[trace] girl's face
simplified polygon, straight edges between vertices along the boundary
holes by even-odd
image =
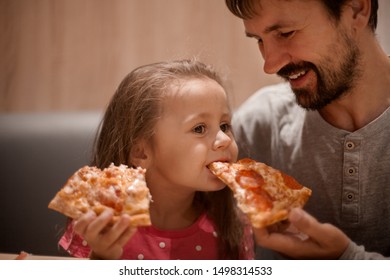
[[[147,148],[148,164],[147,179],[149,188],[169,188],[175,191],[214,191],[222,189],[225,185],[210,172],[207,165],[215,161],[227,161],[231,162],[237,160],[238,149],[231,130],[231,115],[225,91],[215,80],[205,79],[194,79],[182,82],[180,86],[173,88],[162,103],[162,114],[155,127],[155,133]]]

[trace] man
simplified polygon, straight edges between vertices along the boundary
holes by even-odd
[[[375,37],[378,4],[376,0],[331,0],[226,0],[226,4],[232,13],[243,19],[246,35],[256,40],[264,61],[264,71],[269,74],[276,74],[285,79],[287,83],[265,88],[251,96],[236,113],[233,122],[242,157],[247,156],[282,170],[313,190],[313,194],[305,207],[305,211],[297,208],[290,212],[289,223],[299,234],[273,229],[255,229],[256,242],[261,246],[257,253],[257,258],[271,258],[278,257],[305,258],[378,259],[390,256],[390,64],[390,60],[381,48]],[[270,255],[264,247],[282,253]]]

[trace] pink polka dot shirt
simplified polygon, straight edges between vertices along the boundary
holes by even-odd
[[[137,231],[125,246],[123,252],[121,259],[144,260],[174,260],[178,259],[187,260],[218,259],[218,234],[212,221],[208,218],[206,214],[202,214],[194,224],[187,228],[179,230],[161,230],[153,226],[145,227],[140,227]],[[72,224],[69,224],[68,228],[60,240],[59,245],[63,247],[71,255],[78,257],[87,258],[91,252],[87,242],[78,235],[74,233]],[[254,256],[252,232],[248,227],[245,231],[245,236],[240,255],[240,259],[253,259]]]

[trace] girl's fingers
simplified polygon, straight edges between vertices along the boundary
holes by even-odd
[[[106,234],[104,238],[112,243],[117,243],[119,239],[126,239],[127,236],[132,236],[129,234],[133,231],[127,232],[131,229],[130,224],[130,218],[128,215],[124,214],[119,219]],[[121,246],[124,246],[128,240],[128,237],[126,241],[123,245],[123,241],[121,241]],[[124,236],[124,237],[121,236],[125,235]]]
[[[103,211],[100,215],[90,222],[86,230],[84,235],[86,239],[91,239],[98,236],[103,233],[103,232],[107,227],[111,221],[113,217],[113,211],[110,209],[106,209],[108,210]]]
[[[76,233],[82,236],[84,236],[85,233],[87,228],[92,221],[96,218],[96,214],[92,211],[89,211],[78,219],[78,220],[75,221],[74,225],[74,229]]]

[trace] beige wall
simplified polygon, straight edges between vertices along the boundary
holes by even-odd
[[[379,0],[379,6],[380,8],[378,14],[379,20],[378,24],[377,35],[378,39],[386,52],[390,57],[390,1],[388,0]]]
[[[131,70],[139,65],[163,60],[196,56],[205,62],[214,64],[218,70],[228,76],[233,106],[235,107],[259,86],[271,83],[278,79],[268,76],[261,76],[261,62],[255,42],[245,38],[241,21],[232,16],[225,6],[223,0],[0,0],[0,52],[1,56],[0,73],[0,112],[10,112],[103,110],[121,79]]]
[[[230,14],[224,4],[224,0],[0,0],[0,112],[76,111],[91,110],[103,110],[121,79],[131,70],[139,65],[163,60],[196,56],[205,62],[214,64],[218,70],[228,76],[233,108],[237,106],[259,87],[279,81],[276,77],[262,74],[262,63],[255,41],[245,38],[241,21]],[[388,34],[390,5],[388,0],[379,0],[385,9],[381,10],[379,37],[390,53],[390,38]]]

